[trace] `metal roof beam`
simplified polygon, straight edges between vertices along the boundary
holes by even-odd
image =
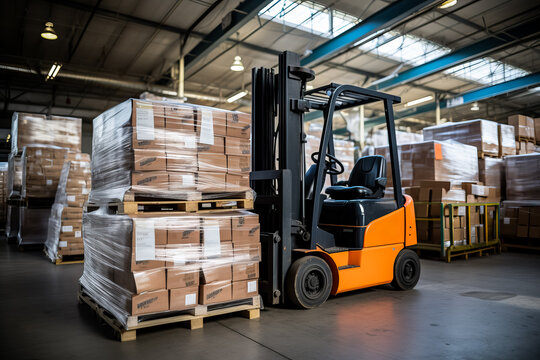
[[[493,35],[469,45],[451,52],[438,58],[423,64],[404,71],[396,76],[385,81],[369,87],[374,90],[385,90],[411,82],[445,70],[470,60],[472,60],[503,48],[523,42],[539,34],[538,19],[535,19]]]
[[[540,71],[532,74],[528,75],[505,82],[472,90],[440,102],[440,109],[448,109],[479,101],[531,87],[540,86]],[[412,117],[426,112],[435,111],[436,106],[436,102],[432,102],[427,104],[415,107],[405,109],[395,112],[395,120],[406,117]],[[383,123],[386,121],[384,116],[374,117],[365,121],[365,127],[372,127]]]
[[[244,25],[255,16],[267,5],[272,1],[270,0],[244,0],[223,19],[221,24],[216,27],[199,42],[185,57],[185,70],[188,71],[197,63],[209,55],[211,51],[218,47],[222,43],[227,40]]]
[[[396,25],[414,14],[443,1],[437,0],[400,0],[389,5],[359,23],[350,29],[315,48],[310,55],[301,60],[301,65],[304,66],[323,61],[328,57],[344,49],[349,47],[355,43],[377,33],[377,32]]]

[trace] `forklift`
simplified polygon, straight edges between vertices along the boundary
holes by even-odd
[[[256,193],[254,210],[259,216],[261,227],[262,258],[260,276],[260,291],[266,304],[290,303],[300,308],[314,308],[324,303],[331,295],[390,283],[395,289],[406,290],[414,288],[420,276],[420,262],[416,253],[409,248],[417,243],[414,207],[411,197],[402,193],[393,114],[393,105],[401,102],[399,97],[350,85],[331,84],[306,91],[306,84],[316,77],[311,69],[300,66],[300,57],[296,53],[285,51],[279,55],[278,74],[268,68],[252,68],[252,172],[250,176],[251,186]],[[386,184],[386,160],[382,155],[359,157],[347,181],[337,181],[337,175],[342,174],[345,167],[334,154],[333,123],[334,112],[379,101],[384,103],[393,181],[393,197],[384,196]],[[306,171],[305,152],[304,114],[312,110],[323,111],[324,122],[318,151],[310,155],[314,163]],[[331,185],[322,192],[327,176]]]

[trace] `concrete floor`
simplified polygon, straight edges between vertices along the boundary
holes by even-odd
[[[19,252],[12,246],[2,243],[0,247],[0,358],[5,359],[97,359],[284,359],[540,359],[540,255],[510,254],[456,261],[450,264],[424,259],[421,279],[415,290],[407,292],[395,292],[383,286],[331,298],[322,308],[306,311],[278,308],[267,308],[256,321],[234,316],[226,316],[206,321],[204,329],[192,331],[177,325],[139,331],[136,342],[122,343],[115,340],[107,327],[99,324],[86,307],[78,306],[76,297],[77,281],[82,272],[83,264],[54,266],[39,252]]]

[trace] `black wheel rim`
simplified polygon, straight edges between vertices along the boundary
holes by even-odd
[[[407,282],[411,282],[414,280],[416,273],[416,266],[415,262],[411,260],[407,260],[404,264],[402,270],[402,276],[404,281]]]
[[[313,269],[307,273],[303,282],[303,290],[306,297],[312,300],[319,298],[324,291],[326,284],[326,279],[324,274],[321,270],[317,269]]]

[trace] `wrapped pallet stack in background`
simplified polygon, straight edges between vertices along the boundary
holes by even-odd
[[[527,116],[521,115],[513,115],[508,117],[508,125],[514,126],[515,132],[516,150],[516,154],[520,155],[534,153],[536,148],[536,130],[535,119]]]
[[[105,112],[94,120],[94,133],[92,153],[92,183],[87,212],[83,213],[84,272],[81,278],[81,299],[90,299],[109,312],[127,329],[140,314],[158,313],[165,318],[180,311],[188,311],[194,315],[210,316],[213,305],[234,309],[235,301],[245,300],[258,310],[258,263],[261,257],[259,217],[242,209],[252,209],[252,192],[249,187],[251,115],[186,104],[132,99]]]
[[[6,228],[8,239],[16,237],[19,246],[30,245],[36,245],[41,246],[47,238],[47,222],[54,199],[62,166],[66,155],[70,151],[81,152],[81,132],[82,120],[78,118],[59,116],[48,116],[39,114],[21,113],[15,112],[12,117],[11,138],[11,152],[9,156],[8,177],[8,218],[6,222]]]
[[[45,252],[52,262],[63,263],[70,259],[75,259],[80,260],[84,254],[82,234],[82,223],[83,207],[87,199],[91,186],[90,156],[88,154],[74,153],[68,153],[63,166],[56,193],[55,201],[52,207],[48,224],[48,235],[45,244]]]
[[[0,223],[0,228],[3,227],[7,235],[7,230],[5,227],[7,224],[7,209],[8,187],[8,162],[0,162]]]

